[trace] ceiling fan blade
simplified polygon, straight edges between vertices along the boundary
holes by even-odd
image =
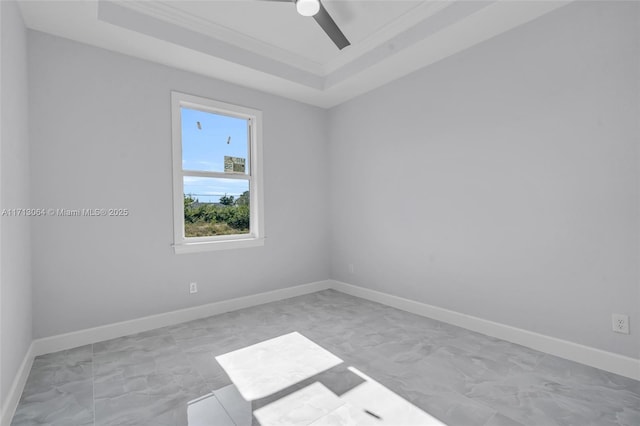
[[[326,10],[320,1],[320,8],[319,12],[315,15],[313,17],[320,26],[325,32],[332,40],[340,50],[350,45],[350,43]]]

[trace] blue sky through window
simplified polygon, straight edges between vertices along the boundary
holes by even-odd
[[[227,116],[181,107],[182,143],[182,166],[184,170],[207,171],[224,173],[224,156],[244,158],[246,174],[249,172],[248,144],[248,128],[246,119]],[[184,176],[184,193],[192,195],[201,202],[218,202],[220,197],[226,195],[232,195],[236,198],[245,191],[249,191],[249,184],[247,180]]]

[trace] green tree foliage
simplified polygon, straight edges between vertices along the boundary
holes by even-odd
[[[185,194],[184,195],[184,204],[185,210],[188,206],[189,207],[195,203],[198,202],[197,198],[194,198],[190,193],[189,195]]]
[[[244,193],[240,195],[236,201],[236,205],[241,206],[245,206],[243,205],[249,206],[250,202],[250,200],[249,191],[245,191]]]
[[[246,192],[235,200],[233,196],[222,196],[219,204],[209,203],[200,203],[197,198],[186,194],[184,196],[184,204],[185,236],[192,237],[237,234],[248,233],[250,225],[250,211],[248,203],[248,192]],[[243,200],[247,200],[245,205]]]
[[[229,196],[226,194],[220,198],[220,204],[224,205],[225,206],[231,206],[235,204],[234,198],[233,196]]]
[[[228,225],[235,229],[249,229],[250,221],[250,217],[249,206],[245,205],[241,206],[235,206],[231,211],[230,209],[231,214],[227,220]]]

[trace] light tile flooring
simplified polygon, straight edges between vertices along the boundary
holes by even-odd
[[[216,356],[294,331],[299,332],[415,405],[450,426],[563,425],[640,425],[640,382],[581,365],[510,343],[330,290],[316,293],[42,356],[35,360],[12,425],[162,425],[187,426],[187,402],[229,385],[229,379],[214,360]]]

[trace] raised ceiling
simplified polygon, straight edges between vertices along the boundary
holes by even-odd
[[[293,3],[260,0],[156,1],[116,1],[96,0],[74,1],[29,1],[20,3],[26,25],[30,28],[279,95],[321,107],[331,107],[536,18],[563,5],[569,1],[509,0],[496,1],[356,0],[327,0],[322,3],[352,44],[339,51],[313,19],[298,15]]]

